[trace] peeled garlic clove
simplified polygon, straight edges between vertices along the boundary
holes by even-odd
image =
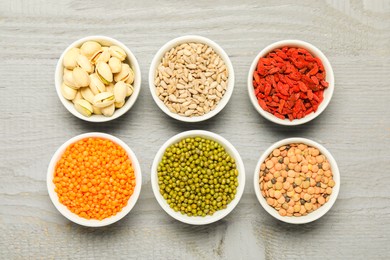
[[[76,83],[73,76],[73,71],[69,72],[71,73],[65,73],[63,76],[63,82],[68,86],[74,89],[78,89],[79,87]]]
[[[115,102],[114,104],[116,109],[117,107],[118,109],[122,107],[123,107],[123,106],[125,103],[125,101],[121,102]]]
[[[129,75],[125,82],[129,84],[132,84],[134,81],[134,72],[130,67],[129,74]]]
[[[93,101],[93,105],[100,108],[106,107],[114,103],[115,101],[115,97],[113,93],[109,92],[103,92],[94,96]]]
[[[88,73],[92,73],[94,69],[94,67],[87,57],[83,55],[79,54],[77,58],[77,64],[82,68]]]
[[[110,54],[108,50],[103,50],[99,56],[97,57],[96,62],[97,63],[101,61],[102,62],[108,63],[106,62],[108,62],[110,58]]]
[[[76,86],[81,87],[85,87],[89,86],[90,82],[89,74],[83,69],[79,67],[76,67],[73,71],[72,73],[74,81]]]
[[[127,90],[126,98],[127,97],[128,97],[132,95],[134,91],[134,87],[130,84],[126,84]]]
[[[101,109],[95,106],[92,106],[93,110],[93,113],[97,115],[102,115]]]
[[[106,92],[109,92],[113,94],[114,92],[114,84],[110,83],[110,84],[106,86]]]
[[[106,90],[106,88],[104,84],[100,79],[98,75],[94,74],[90,74],[90,84],[89,86],[94,95],[99,94],[97,93],[105,92]]]
[[[114,91],[115,101],[119,103],[123,102],[125,100],[127,93],[127,88],[126,84],[122,81],[118,82],[117,82],[114,87]]]
[[[96,72],[99,77],[102,81],[103,83],[108,84],[113,81],[113,75],[110,68],[108,64],[104,62],[98,62],[96,66]]]
[[[127,56],[124,50],[121,48],[117,46],[110,46],[109,49],[109,51],[112,57],[116,57],[121,61],[125,60],[126,56]]]
[[[76,61],[78,54],[79,56],[80,50],[79,48],[72,48],[64,55],[63,62],[63,66],[68,69],[74,69],[77,65],[77,61]]]
[[[83,87],[85,88],[81,88],[80,92],[81,92],[82,97],[90,103],[93,103],[94,96],[95,96],[94,94],[89,87]]]
[[[91,116],[93,112],[93,108],[91,104],[87,101],[83,99],[78,99],[80,100],[75,101],[75,107],[78,112],[85,116],[89,117]]]
[[[75,103],[77,100],[82,99],[81,91],[79,90],[78,90],[74,98],[73,100],[72,98],[72,102]]]
[[[114,80],[117,82],[121,81],[125,81],[129,78],[129,74],[131,69],[129,65],[125,63],[122,63],[122,67],[120,72],[114,75]]]
[[[108,62],[110,68],[113,74],[114,73],[118,73],[121,71],[122,65],[120,64],[122,64],[120,60],[116,57],[111,57]]]
[[[77,92],[78,91],[68,86],[64,83],[62,83],[61,88],[62,89],[60,89],[63,96],[65,98],[68,100],[73,100],[76,96]]]
[[[88,42],[83,43],[81,47],[80,48],[80,53],[84,55],[89,59],[91,59],[91,57],[101,49],[101,45],[98,43],[94,41],[86,41]]]
[[[103,115],[108,117],[113,115],[115,111],[115,105],[113,104],[110,105],[103,108],[101,108],[101,112]]]

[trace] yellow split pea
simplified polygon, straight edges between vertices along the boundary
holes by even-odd
[[[330,165],[326,157],[316,148],[303,144],[289,144],[273,150],[272,152],[262,164],[260,170],[260,178],[259,182],[262,194],[269,205],[277,210],[281,216],[302,216],[312,212],[322,206],[329,200],[332,190],[335,185]]]

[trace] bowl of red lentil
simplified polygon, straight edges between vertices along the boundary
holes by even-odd
[[[57,149],[49,164],[47,175],[47,186],[49,195],[54,205],[61,214],[69,220],[80,225],[91,227],[97,227],[106,226],[118,221],[127,215],[137,202],[141,190],[142,178],[140,165],[134,152],[119,138],[103,133],[86,133],[71,138]]]
[[[334,90],[334,74],[330,63],[325,55],[316,47],[309,43],[298,40],[283,40],[271,44],[266,47],[256,56],[251,65],[248,75],[248,91],[251,102],[257,111],[265,118],[275,123],[282,125],[298,125],[306,123],[314,119],[322,113],[328,105],[332,97]]]
[[[303,138],[289,138],[277,142],[270,146],[261,156],[256,167],[254,175],[254,186],[256,195],[262,207],[271,215],[277,219],[288,223],[297,224],[302,224],[311,222],[317,220],[328,212],[336,201],[340,187],[340,173],[336,162],[334,158],[326,148],[320,144],[311,140]]]
[[[192,130],[177,134],[165,142],[158,151],[154,159],[151,170],[151,178],[152,190],[159,205],[172,217],[184,223],[194,225],[206,225],[217,221],[227,216],[239,203],[245,187],[245,168],[239,153],[231,143],[220,135],[205,130]]]
[[[200,122],[211,118],[218,114],[227,104],[233,92],[234,84],[234,70],[229,57],[222,47],[215,42],[205,37],[194,35],[186,35],[171,40],[162,46],[155,55],[151,63],[149,74],[149,88],[154,101],[161,110],[169,116],[180,121],[187,122]]]

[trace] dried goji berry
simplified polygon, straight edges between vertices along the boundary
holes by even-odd
[[[307,88],[306,84],[301,81],[296,82],[298,83],[299,89],[303,92],[307,92],[308,88]]]
[[[261,89],[257,88],[255,90],[255,96],[257,96],[259,94],[260,90]]]
[[[284,61],[282,58],[276,55],[275,54],[274,59],[277,63],[278,62],[283,63]]]
[[[319,70],[324,71],[323,63],[322,62],[320,58],[316,57],[315,60],[319,68]]]
[[[266,85],[268,86],[265,86],[264,94],[267,96],[269,96],[271,90],[271,86],[270,85]]]
[[[318,73],[315,75],[319,81],[326,79],[325,78],[325,73]]]
[[[260,83],[257,88],[259,91],[259,92],[264,93],[264,87],[265,89],[264,84]],[[266,82],[265,84],[267,84]]]
[[[317,74],[318,70],[318,68],[317,64],[314,64],[312,69],[306,74],[310,75],[314,75]]]
[[[285,100],[281,99],[283,100],[280,100],[280,102],[278,110],[278,111],[281,115],[285,104]]]
[[[265,97],[266,96],[262,93],[259,93],[257,96],[258,99],[264,99]]]
[[[260,82],[260,76],[256,71],[253,76],[256,83],[259,84]]]
[[[318,78],[315,76],[311,76],[310,78],[316,86],[317,85],[319,84]]]
[[[278,51],[277,54],[280,58],[284,59],[284,60],[288,58],[288,56],[282,51]]]
[[[276,112],[273,114],[273,115],[281,119],[285,119],[285,116],[282,115]]]
[[[290,79],[295,80],[293,81],[297,81],[300,80],[302,76],[300,76],[302,75],[298,73],[300,72],[293,72],[295,73],[291,73],[288,75]]]
[[[262,109],[266,111],[270,111],[269,110],[264,100],[260,99],[259,98],[258,102]]]
[[[257,64],[257,65],[256,71],[259,72],[262,68],[263,70],[264,65],[262,63],[263,58],[260,58]]]
[[[286,84],[287,83],[284,75],[280,74],[279,75],[277,74],[273,76],[278,76],[279,80],[280,82],[281,80],[281,82]]]
[[[280,93],[275,94],[281,99],[286,100],[288,100],[288,96],[287,95],[289,94],[285,95],[284,95]]]
[[[271,65],[271,59],[267,58],[261,58],[260,61],[262,64],[267,65]]]
[[[310,108],[305,111],[305,115],[307,115],[313,112],[313,108]]]
[[[268,74],[273,74],[277,72],[279,72],[279,68],[277,67],[276,67],[272,68],[272,69],[268,71]]]
[[[322,86],[327,87],[328,87],[328,82],[327,82],[323,80],[320,82]]]
[[[307,50],[302,48],[299,48],[298,47],[297,52],[302,54],[306,54],[309,52]]]
[[[317,92],[312,93],[314,94],[313,97],[313,99],[317,102],[319,102],[320,99],[319,98],[316,93]]]

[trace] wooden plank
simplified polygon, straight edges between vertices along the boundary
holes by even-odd
[[[213,259],[370,258],[387,258],[390,239],[390,192],[389,185],[390,109],[390,4],[386,1],[302,1],[295,3],[288,1],[198,1],[193,3],[180,1],[155,2],[150,0],[130,2],[122,0],[111,3],[104,1],[81,2],[68,0],[53,2],[41,0],[5,0],[0,2],[0,73],[2,80],[0,87],[0,134],[2,142],[0,148],[0,250],[3,259],[42,258],[56,258]],[[135,208],[125,219],[111,226],[97,229],[84,228],[69,222],[56,211],[47,194],[46,185],[46,170],[52,154],[65,141],[75,135],[91,131],[100,131],[116,135],[130,145],[140,159],[143,175],[143,185],[140,198]],[[154,198],[150,182],[150,167],[155,154],[164,141],[175,134],[189,129],[205,129],[221,134],[234,144],[244,160],[247,178],[244,196],[234,211],[224,219],[212,225],[198,227],[181,224],[165,214]],[[54,69],[61,52],[74,40],[94,33],[111,36],[125,43],[137,56],[142,72],[142,89],[138,100],[129,113],[111,123],[95,124],[84,122],[72,116],[60,103],[54,89]],[[305,125],[292,128],[279,126],[265,120],[254,110],[248,99],[246,81],[249,67],[256,54],[269,43],[290,38],[305,40],[314,44],[326,54],[333,66],[336,80],[336,91],[328,108],[319,118]],[[341,172],[342,184],[338,200],[330,212],[321,219],[311,224],[295,226],[276,221],[262,209],[254,195],[253,172],[258,159],[263,151],[275,141],[291,136],[302,136],[321,142],[334,154]],[[167,40],[186,34],[197,34],[206,36],[219,43],[231,58],[235,71],[236,82],[233,96],[226,108],[216,117],[200,124],[184,124],[167,117],[154,103],[149,92],[147,79],[150,62],[157,51]]]

